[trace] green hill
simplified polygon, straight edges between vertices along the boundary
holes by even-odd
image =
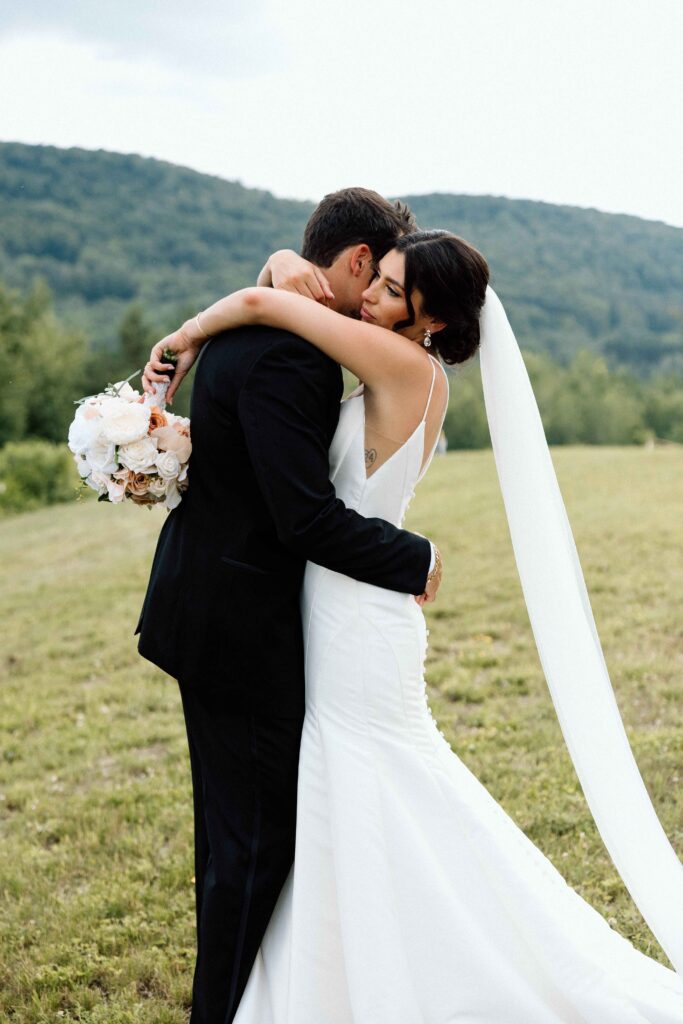
[[[24,289],[35,277],[43,277],[52,289],[60,316],[85,329],[95,346],[110,346],[127,306],[139,300],[156,322],[173,318],[181,307],[204,305],[219,294],[251,282],[272,249],[297,245],[312,204],[275,198],[272,194],[152,159],[95,151],[0,143],[0,282]],[[423,227],[443,226],[462,234],[483,250],[492,266],[494,283],[507,307],[523,348],[546,351],[565,362],[582,347],[603,353],[613,366],[627,366],[642,374],[683,368],[683,231],[663,224],[570,207],[501,198],[434,194],[407,198]]]

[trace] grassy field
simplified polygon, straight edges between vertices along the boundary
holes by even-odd
[[[0,714],[1,734],[0,779],[0,1019],[23,1024],[76,1020],[96,1024],[179,1024],[187,1020],[194,950],[191,782],[177,685],[138,657],[133,634],[162,513],[84,503],[52,508],[0,521]],[[541,672],[517,577],[491,453],[462,451],[437,460],[411,508],[410,525],[440,542],[448,570],[439,603],[428,610],[431,631],[428,679],[433,710],[453,748],[572,885],[642,951],[667,962],[629,898],[598,837],[569,760]],[[641,770],[660,817],[680,857],[683,847],[683,450],[559,449],[553,455],[578,545],[617,698]]]

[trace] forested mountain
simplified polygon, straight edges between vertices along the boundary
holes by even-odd
[[[593,210],[504,198],[433,195],[409,199],[423,226],[443,226],[464,235],[485,253],[492,269],[492,283],[502,298],[522,348],[547,352],[563,363],[582,347],[604,354],[611,366],[625,366],[646,376],[654,371],[683,370],[683,229],[624,215],[612,215]]]
[[[0,143],[0,282],[23,290],[38,276],[48,283],[63,321],[84,328],[94,347],[113,345],[123,316],[133,302],[140,303],[153,323],[172,321],[179,309],[200,307],[224,292],[251,282],[270,251],[283,246],[297,247],[312,204],[275,198],[271,194],[152,159],[95,151]],[[434,194],[407,198],[423,227],[445,226],[469,239],[485,253],[493,270],[492,282],[506,305],[522,347],[550,353],[556,359],[567,363],[581,347],[604,354],[611,366],[626,366],[642,375],[683,369],[683,230],[635,218],[542,203],[499,198]]]

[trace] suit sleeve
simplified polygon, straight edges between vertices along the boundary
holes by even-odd
[[[239,415],[254,471],[282,543],[310,561],[359,580],[404,593],[423,594],[431,556],[431,545],[426,539],[376,518],[366,518],[347,508],[337,496],[329,477],[328,441],[324,425],[330,421],[330,403],[340,399],[330,374],[331,364],[312,347],[296,338],[274,344],[256,361],[240,394]]]

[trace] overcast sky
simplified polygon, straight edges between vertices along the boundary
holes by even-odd
[[[683,0],[344,0],[333,4],[320,0],[156,0],[0,0],[0,139],[141,153],[271,190],[280,196],[315,199],[334,188],[362,183],[390,195],[444,191],[524,197],[630,213],[683,226]]]

